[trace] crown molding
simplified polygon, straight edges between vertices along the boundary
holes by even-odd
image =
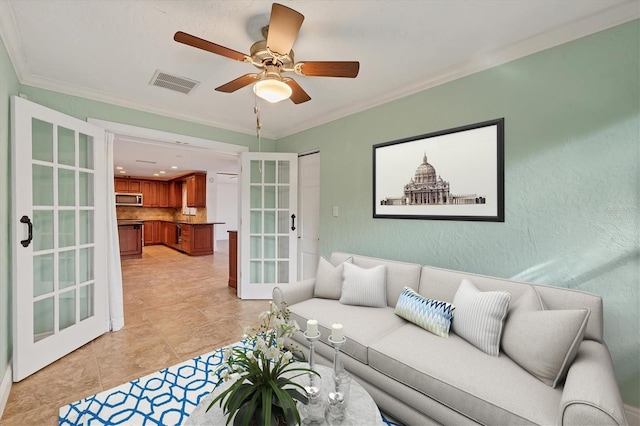
[[[335,120],[403,98],[452,81],[531,55],[628,22],[640,18],[640,2],[633,0],[627,2],[597,14],[589,16],[565,26],[540,34],[484,55],[480,58],[459,63],[443,70],[435,77],[404,88],[400,90],[391,92],[348,107],[332,111],[328,114],[295,125],[283,130],[277,137],[282,138]]]
[[[582,19],[481,56],[482,58],[466,61],[445,69],[431,79],[340,108],[279,130],[263,130],[263,137],[275,140],[289,136],[332,121],[385,104],[499,65],[599,32],[630,21],[640,18],[640,5],[637,0],[630,0],[619,5]],[[206,117],[182,114],[173,110],[88,88],[78,86],[31,74],[21,53],[20,42],[11,7],[9,2],[0,1],[0,35],[4,42],[20,83],[26,85],[89,99],[200,124],[248,135],[254,135],[253,129],[249,130],[241,125],[219,121]]]

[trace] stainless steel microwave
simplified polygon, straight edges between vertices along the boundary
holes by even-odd
[[[143,195],[139,193],[115,193],[115,200],[116,206],[134,206],[141,207],[143,204]]]

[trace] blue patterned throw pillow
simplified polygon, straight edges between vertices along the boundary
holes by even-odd
[[[430,299],[424,297],[408,287],[405,286],[399,297],[395,310],[395,314],[411,322],[440,337],[448,337],[455,306],[449,303]]]

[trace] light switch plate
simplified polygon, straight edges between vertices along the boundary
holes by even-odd
[[[338,217],[339,215],[339,210],[338,206],[333,206],[333,212],[332,210],[333,217]]]

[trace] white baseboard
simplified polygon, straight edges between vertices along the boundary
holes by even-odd
[[[625,407],[625,413],[629,426],[640,426],[640,408],[628,405],[625,404],[624,409]]]
[[[5,407],[10,393],[12,382],[12,371],[11,364],[10,362],[0,383],[0,419],[1,419]]]

